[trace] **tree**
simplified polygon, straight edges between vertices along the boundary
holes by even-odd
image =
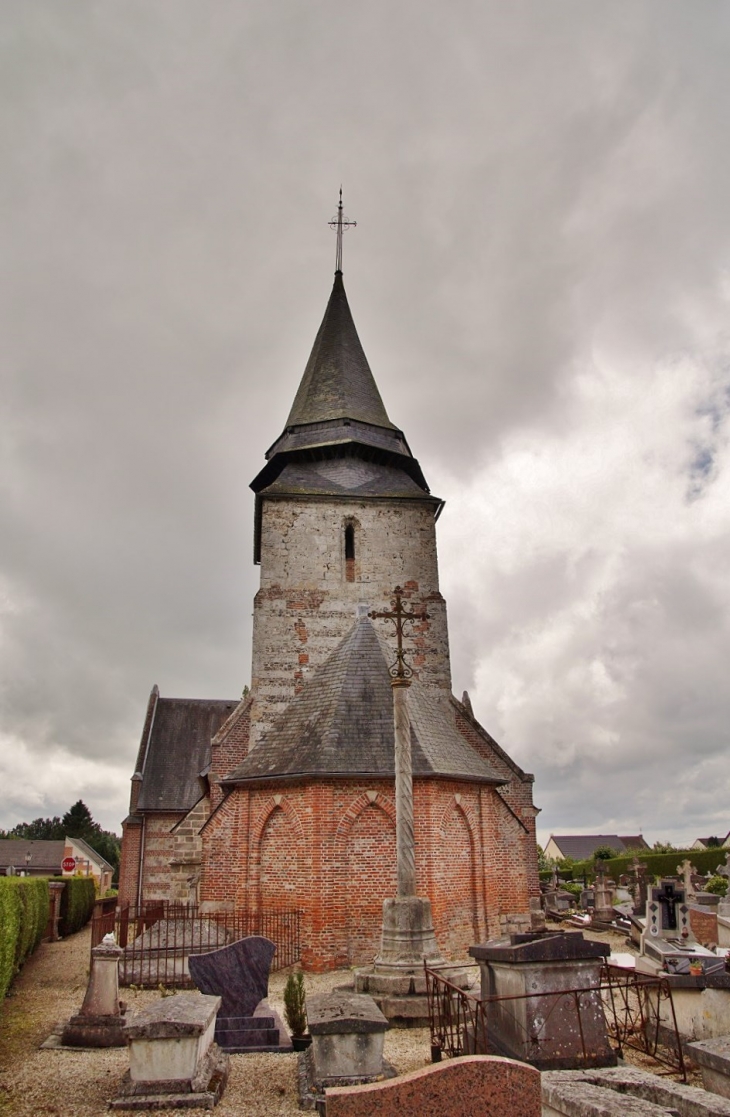
[[[723,843],[723,839],[717,836],[711,836],[706,839],[705,845],[707,849],[714,848],[720,848]]]
[[[668,842],[657,841],[653,844],[652,849],[653,852],[662,853],[668,853],[675,852],[676,848],[672,843]]]
[[[78,800],[63,817],[62,821],[66,836],[80,838],[90,842],[89,835],[95,834],[101,829],[94,821],[89,809],[82,800]]]
[[[10,838],[20,838],[28,840],[62,840],[65,835],[62,820],[57,816],[53,818],[38,818],[29,823],[19,823],[6,834]]]
[[[619,852],[608,845],[599,845],[594,851],[593,857],[598,860],[608,860],[613,858],[619,856]]]

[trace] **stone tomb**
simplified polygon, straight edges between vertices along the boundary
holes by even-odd
[[[730,1035],[713,1039],[697,1041],[686,1045],[686,1052],[694,1062],[700,1066],[703,1084],[706,1090],[730,1099]]]
[[[129,1044],[130,1068],[122,1084],[120,1095],[109,1103],[112,1109],[212,1108],[220,1098],[228,1076],[229,1057],[214,1044],[215,1019],[222,998],[192,993],[163,998],[142,1009],[125,1025],[125,1033]]]
[[[471,947],[469,952],[481,966],[481,1000],[492,1002],[487,1005],[488,1040],[499,1051],[508,1056],[524,1060],[541,1069],[566,1069],[585,1066],[599,1067],[616,1065],[616,1057],[609,1044],[600,990],[601,966],[610,949],[607,944],[585,940],[581,932],[515,936]]]
[[[277,947],[272,941],[262,936],[251,936],[203,955],[190,955],[188,961],[190,973],[198,989],[203,993],[220,996],[221,1004],[216,1023],[215,1038],[219,1046],[230,1053],[242,1053],[254,1051],[291,1051],[292,1045],[283,1023],[278,1015],[267,1003],[269,971]]]
[[[323,1111],[325,1089],[330,1086],[370,1083],[393,1077],[397,1071],[383,1059],[384,1035],[390,1025],[372,997],[345,990],[336,990],[307,999],[307,1016],[309,1032],[312,1038],[311,1047],[300,1055],[300,1102],[305,1107],[315,1106]]]
[[[363,1086],[330,1088],[326,1090],[326,1112],[328,1117],[414,1117],[436,1114],[463,1117],[541,1117],[541,1094],[540,1073],[534,1068],[523,1063],[495,1056],[466,1056],[409,1073],[387,1082]]]

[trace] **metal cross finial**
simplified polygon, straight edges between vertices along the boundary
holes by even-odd
[[[336,231],[337,237],[336,260],[336,274],[342,272],[342,240],[343,232],[352,227],[356,227],[357,222],[348,220],[343,214],[342,191],[342,187],[340,187],[338,208],[337,215],[328,223],[330,227]]]
[[[400,586],[396,586],[393,599],[391,599],[391,611],[371,611],[368,616],[373,619],[386,619],[393,620],[396,627],[397,649],[395,662],[389,670],[393,684],[407,685],[406,679],[409,685],[414,670],[406,663],[403,647],[404,623],[430,619],[424,608],[418,611],[405,609],[402,600],[402,590]]]

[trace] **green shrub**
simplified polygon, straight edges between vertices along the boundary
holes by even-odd
[[[61,901],[59,927],[59,934],[63,937],[73,934],[82,929],[90,919],[92,914],[95,900],[95,887],[93,877],[74,877],[52,878],[56,880],[62,880],[66,886],[61,895]]]
[[[572,881],[561,881],[559,884],[559,888],[576,896],[579,896],[584,889],[580,883]]]
[[[36,949],[44,934],[49,914],[49,893],[47,878],[13,877],[0,877],[0,1001],[4,997],[14,977],[29,955]]]
[[[703,890],[721,896],[726,896],[728,889],[728,879],[719,875],[714,875],[705,885]]]
[[[305,1001],[304,979],[302,971],[297,971],[289,974],[284,991],[285,1017],[293,1036],[300,1036],[304,1034],[307,1024]]]
[[[705,873],[715,871],[719,865],[724,864],[728,849],[715,849],[703,850],[676,850],[666,853],[656,853],[649,850],[626,854],[603,861],[602,866],[608,876],[615,880],[621,875],[630,873],[634,857],[647,866],[647,872],[650,877],[676,876],[678,867],[685,859],[689,860],[697,872]],[[593,858],[585,861],[574,863],[572,867],[572,877],[587,875],[591,877],[595,875]]]

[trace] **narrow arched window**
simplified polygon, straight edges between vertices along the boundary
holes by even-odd
[[[353,523],[345,525],[345,560],[346,580],[353,583],[355,579],[355,531]]]

